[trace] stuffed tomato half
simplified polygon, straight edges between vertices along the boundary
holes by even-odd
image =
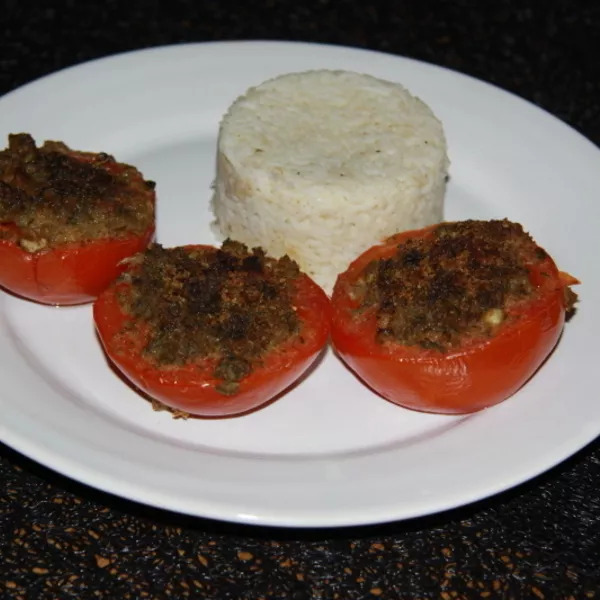
[[[337,353],[364,382],[383,397],[402,406],[420,411],[442,413],[469,413],[501,402],[518,390],[537,370],[558,342],[567,312],[572,310],[576,297],[569,286],[578,282],[572,277],[559,271],[551,257],[517,224],[504,220],[450,222],[398,234],[364,252],[338,277],[332,296],[332,342]]]
[[[129,261],[126,271],[94,302],[94,320],[99,337],[110,360],[134,385],[154,400],[178,413],[208,417],[222,417],[248,412],[264,404],[293,384],[309,367],[318,356],[328,339],[330,328],[330,302],[325,293],[287,257],[277,259],[269,258],[258,248],[251,250],[238,242],[226,241],[220,249],[200,244],[166,249],[156,243]]]
[[[47,142],[38,148],[30,134],[9,135],[9,147],[0,152],[0,286],[18,295],[44,304],[69,305],[90,302],[122,271],[121,261],[147,247],[153,237],[155,228],[155,199],[154,182],[146,181],[134,167],[118,162],[108,154],[74,151],[61,142]]]

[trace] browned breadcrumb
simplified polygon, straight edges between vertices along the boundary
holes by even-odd
[[[575,306],[578,300],[578,295],[568,286],[564,286],[564,301],[567,318],[571,317],[575,309]]]
[[[444,223],[434,228],[432,235],[424,238],[412,238],[399,245],[396,254],[390,258],[373,261],[365,270],[354,291],[361,300],[362,308],[377,306],[377,337],[380,342],[393,341],[444,352],[459,346],[465,338],[491,335],[500,323],[509,318],[511,307],[537,293],[529,278],[529,266],[544,260],[548,256],[523,229],[521,225],[504,220],[479,221],[470,220],[460,222]]]
[[[109,154],[73,151],[61,142],[47,141],[39,148],[30,134],[10,134],[8,148],[0,152],[0,223],[14,225],[12,229],[2,228],[0,235],[13,238],[26,250],[31,252],[65,243],[144,233],[154,222],[154,183],[143,179],[135,167],[116,162]]]
[[[145,357],[160,367],[182,365],[207,358],[215,360],[213,376],[220,381],[217,389],[224,394],[232,394],[238,390],[240,380],[247,376],[270,350],[299,333],[300,324],[292,302],[295,281],[299,274],[298,266],[286,256],[277,260],[267,257],[260,248],[250,250],[243,244],[228,240],[218,249],[207,247],[182,247],[166,249],[156,243],[134,259],[133,269],[123,277],[132,284],[120,298],[123,309],[148,326],[148,335],[144,353]]]
[[[191,414],[187,412],[180,409],[173,408],[168,406],[156,399],[152,398],[150,400],[153,410],[157,412],[161,412],[165,411],[170,412],[174,419],[181,419],[186,420],[192,416]]]

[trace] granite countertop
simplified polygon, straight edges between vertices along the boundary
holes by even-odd
[[[431,598],[594,598],[600,596],[600,442],[596,441],[550,471],[508,492],[449,512],[403,522],[350,528],[300,530],[245,526],[190,517],[147,507],[94,490],[45,468],[0,443],[0,597],[10,599],[122,598],[306,599]],[[592,2],[498,0],[484,10],[474,1],[352,3],[346,0],[295,4],[274,0],[240,6],[227,0],[200,2],[180,0],[88,3],[69,1],[45,3],[4,0],[0,25],[0,94],[63,67],[110,54],[163,44],[228,39],[276,39],[313,41],[376,49],[450,67],[506,88],[561,118],[595,143],[600,144],[600,9]]]

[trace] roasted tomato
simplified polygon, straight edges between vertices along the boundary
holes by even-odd
[[[566,311],[571,310],[576,297],[568,286],[578,282],[569,275],[559,272],[554,262],[518,224],[499,220],[445,223],[420,230],[400,233],[371,248],[357,258],[337,280],[332,296],[332,343],[338,354],[357,375],[378,394],[397,404],[420,411],[442,413],[468,413],[493,405],[509,397],[531,377],[555,346],[563,328]]]
[[[110,361],[138,388],[154,400],[179,414],[219,417],[245,413],[262,405],[279,394],[299,378],[317,357],[327,341],[330,327],[330,304],[325,292],[286,257],[277,260],[266,257],[260,249],[249,250],[242,244],[226,241],[221,249],[198,245],[166,249],[157,244],[130,260],[127,270],[101,294],[94,304],[94,319],[99,337]]]
[[[155,223],[154,213],[155,201],[154,183],[145,180],[135,168],[115,161],[111,156],[101,153],[78,152],[70,149],[61,142],[48,142],[38,148],[30,134],[9,135],[9,147],[0,153],[0,285],[13,293],[41,303],[63,305],[91,302],[122,270],[121,261],[147,247],[154,235]]]

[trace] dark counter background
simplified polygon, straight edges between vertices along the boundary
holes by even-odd
[[[600,444],[598,440],[561,465],[516,489],[467,507],[426,518],[371,527],[306,530],[255,528],[186,517],[135,504],[88,488],[40,466],[0,444],[0,598],[48,599],[89,598],[341,599],[398,598],[600,598]],[[2,0],[0,16],[0,93],[5,93],[29,81],[69,65],[127,50],[180,42],[237,39],[273,39],[323,42],[376,49],[440,64],[499,85],[539,105],[600,145],[600,3],[592,1],[412,1],[359,3],[344,0],[295,3],[274,0],[249,3],[244,7],[228,1],[172,1],[36,2]]]

